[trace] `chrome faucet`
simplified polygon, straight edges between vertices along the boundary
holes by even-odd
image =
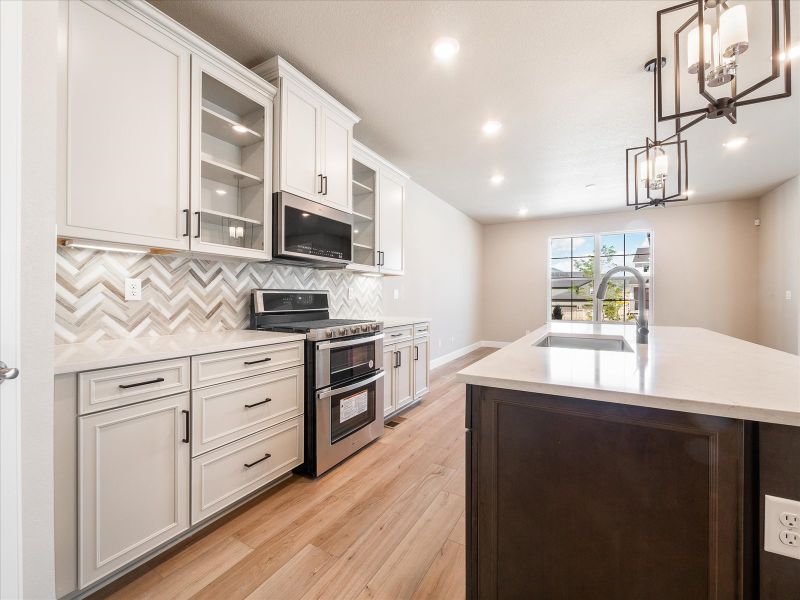
[[[633,274],[636,278],[638,282],[638,296],[639,314],[635,319],[637,327],[637,344],[647,344],[649,331],[648,326],[647,312],[645,306],[645,292],[646,282],[644,277],[640,271],[634,268],[627,266],[616,266],[608,271],[601,280],[596,295],[597,299],[602,300],[605,298],[609,281],[612,276],[618,273],[627,271]]]

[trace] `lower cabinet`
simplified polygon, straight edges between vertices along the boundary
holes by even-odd
[[[425,395],[429,390],[430,380],[430,370],[429,349],[430,345],[428,336],[414,339],[414,399],[419,399]]]
[[[303,462],[303,415],[204,454],[192,460],[192,525],[197,523],[280,476]]]
[[[84,587],[112,572],[189,528],[189,478],[190,452],[188,422],[190,403],[189,392],[132,405],[78,418],[79,570],[79,585]]]
[[[385,339],[389,342],[384,345],[384,369],[386,373],[384,388],[384,415],[387,417],[421,399],[429,390],[430,367],[428,323],[415,326],[405,326],[385,329]]]

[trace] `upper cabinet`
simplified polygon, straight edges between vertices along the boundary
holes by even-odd
[[[270,198],[272,187],[272,110],[275,88],[147,4],[77,1],[62,3],[63,30],[66,34],[59,59],[66,126],[61,132],[64,161],[58,205],[58,235],[62,238],[86,240],[268,260],[271,251]]]
[[[271,166],[268,161],[271,142],[272,97],[241,81],[231,74],[198,56],[192,56],[192,174],[191,201],[193,213],[191,248],[198,251],[263,259],[269,250],[268,243],[270,231]]]
[[[65,78],[66,126],[62,136],[65,145],[66,167],[62,181],[62,197],[58,205],[58,235],[185,250],[189,248],[185,214],[189,207],[190,70],[190,51],[174,39],[120,6],[107,2],[76,2],[63,3],[66,37],[61,62],[61,72]]]
[[[353,246],[353,263],[347,267],[352,270],[383,273],[389,275],[402,275],[404,271],[404,232],[405,192],[408,176],[393,165],[362,144],[353,141],[352,180]]]
[[[274,139],[275,155],[273,167],[273,190],[288,192],[351,213],[352,173],[352,131],[359,118],[280,57],[275,57],[254,68],[255,72],[278,88],[274,117],[275,125]]]

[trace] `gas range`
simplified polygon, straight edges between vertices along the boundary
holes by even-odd
[[[331,319],[329,314],[328,295],[326,291],[299,291],[254,289],[251,295],[251,329],[299,333],[305,333],[308,341],[321,341],[366,334],[383,332],[383,324],[378,321],[349,319]]]

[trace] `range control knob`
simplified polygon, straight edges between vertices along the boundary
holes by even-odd
[[[347,334],[348,332],[347,328],[343,327],[338,329],[338,335],[343,336]]]
[[[362,325],[360,328],[361,332],[367,332],[370,330],[368,325]]]
[[[377,323],[373,323],[371,326],[372,331],[377,331],[380,329],[380,325]]]
[[[360,327],[356,326],[352,326],[350,329],[351,334],[355,334],[359,333],[360,329]]]
[[[332,338],[334,334],[333,330],[331,329],[329,329],[325,331],[325,337],[330,338]]]

